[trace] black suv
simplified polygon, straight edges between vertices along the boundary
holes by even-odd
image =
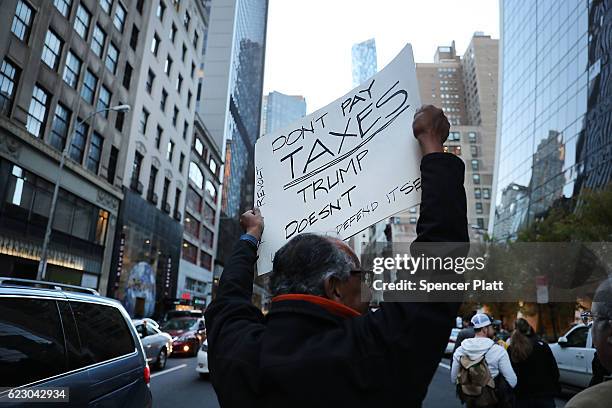
[[[153,404],[149,387],[150,373],[142,346],[129,316],[119,302],[99,296],[95,290],[76,286],[8,278],[0,278],[0,387],[11,387],[11,391],[0,391],[0,405],[5,406],[6,402],[24,406],[32,404],[19,399],[28,395],[26,390],[35,389],[42,390],[51,387],[67,387],[69,403],[60,403],[59,406],[80,406],[149,407]]]

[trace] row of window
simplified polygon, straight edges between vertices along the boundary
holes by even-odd
[[[212,256],[206,252],[198,249],[198,247],[184,240],[183,243],[182,254],[182,258],[198,266],[198,252],[200,255],[200,260],[199,265],[204,268],[210,271],[212,267]]]
[[[453,145],[455,146],[450,146],[445,149],[450,152],[451,152],[456,155],[460,156],[462,153],[462,149],[460,145]],[[472,157],[477,157],[478,155],[478,146],[472,145],[470,145],[470,152]],[[471,162],[474,163],[474,160]],[[473,168],[474,164],[472,164]]]
[[[142,193],[142,185],[140,181],[140,178],[144,157],[140,152],[136,151],[132,168],[132,176],[130,184],[130,188],[138,193]],[[155,188],[159,171],[154,165],[151,165],[151,169],[149,177],[149,181],[147,193],[147,200],[157,205],[159,200],[157,195],[155,192]],[[161,201],[161,209],[168,214],[172,213],[169,201],[168,200],[170,192],[171,180],[167,177],[164,178]],[[178,219],[180,218],[179,207],[180,209],[180,201],[182,193],[181,189],[177,187],[175,191],[174,202],[174,217]]]
[[[217,195],[217,190],[215,186],[211,180],[205,178],[201,169],[196,163],[192,161],[189,167],[189,180],[197,187],[201,190],[204,190],[212,201],[216,203]]]
[[[213,245],[214,235],[213,231],[201,224],[198,220],[188,213],[185,213],[185,221],[184,223],[185,231],[195,238],[200,239],[205,246],[212,249]]]
[[[156,16],[163,22],[165,14],[166,6],[164,0],[160,0],[157,7],[156,12]],[[191,17],[189,11],[185,10],[185,14],[183,16],[183,26],[188,33],[190,29]],[[170,34],[170,39],[174,45],[177,29],[175,24],[172,22]],[[197,50],[199,43],[199,36],[198,32],[194,30],[193,46]],[[177,12],[179,11],[180,1],[174,1],[174,5]],[[184,44],[182,48],[185,48]]]
[[[208,160],[208,165],[211,172],[217,177],[219,177],[219,173],[220,167],[216,161],[212,156],[208,158],[208,150],[197,135],[194,138],[194,148],[196,152],[202,159],[205,163]]]

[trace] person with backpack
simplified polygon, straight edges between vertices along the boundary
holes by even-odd
[[[454,354],[451,370],[451,382],[457,385],[457,393],[462,402],[466,403],[468,408],[477,407],[511,407],[513,403],[512,389],[517,385],[517,378],[511,364],[507,351],[501,346],[492,340],[495,335],[491,319],[485,314],[478,313],[471,320],[475,333],[474,338],[465,339]]]
[[[554,397],[560,392],[559,377],[559,372],[555,358],[549,346],[537,337],[534,330],[524,318],[518,318],[515,324],[515,329],[511,337],[510,344],[508,350],[513,368],[518,378],[517,386],[515,388],[516,408],[555,408]]]

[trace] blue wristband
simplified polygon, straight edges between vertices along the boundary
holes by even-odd
[[[240,240],[243,240],[248,242],[252,245],[253,245],[255,249],[257,249],[259,244],[259,242],[256,237],[246,233],[240,236]]]

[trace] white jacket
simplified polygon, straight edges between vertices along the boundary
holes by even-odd
[[[495,344],[491,339],[482,337],[466,338],[457,349],[453,355],[453,359],[451,371],[451,382],[456,385],[457,377],[459,370],[461,356],[465,355],[471,360],[475,360],[484,354],[492,377],[495,378],[501,373],[510,386],[513,388],[517,385],[517,377],[512,367],[508,353],[502,346]]]

